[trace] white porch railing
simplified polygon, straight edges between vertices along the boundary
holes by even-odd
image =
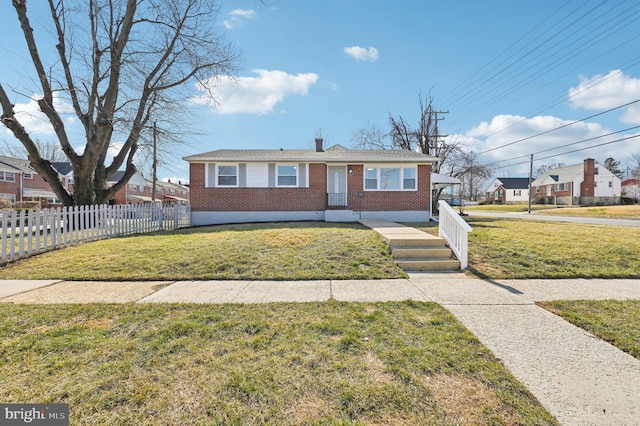
[[[443,200],[438,201],[439,213],[439,237],[444,239],[448,242],[450,249],[454,252],[460,263],[461,269],[466,269],[468,265],[468,233],[473,230],[451,206]]]
[[[39,209],[26,211],[0,210],[0,230],[2,231],[0,243],[0,265],[33,255],[60,248],[103,239],[163,230],[170,230],[190,226],[190,207],[179,205],[165,207],[158,205],[141,204],[137,205],[100,205],[68,207],[52,209]]]

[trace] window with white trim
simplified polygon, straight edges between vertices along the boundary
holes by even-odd
[[[277,166],[277,186],[279,187],[286,186],[293,187],[297,186],[298,178],[298,165],[288,165],[284,164]]]
[[[612,188],[613,184],[613,182],[611,181],[608,182],[608,187],[611,188]]]
[[[33,174],[31,173],[24,173],[23,176],[24,179],[31,179],[33,178]]]
[[[412,189],[414,189],[413,190],[417,188],[416,181],[416,169],[412,168],[404,168],[403,171],[403,189],[407,190]]]
[[[556,184],[556,190],[559,191],[566,191],[568,189],[567,186],[568,185],[565,181],[565,183],[560,183]]]
[[[15,182],[15,174],[11,172],[0,171],[0,181],[13,182]]]
[[[370,190],[391,191],[408,190],[417,190],[417,168],[413,167],[381,167],[365,166],[364,181],[364,190]]]
[[[521,190],[514,190],[513,193],[514,196],[521,196]]]
[[[217,178],[216,180],[217,186],[236,187],[238,184],[238,165],[217,165]]]

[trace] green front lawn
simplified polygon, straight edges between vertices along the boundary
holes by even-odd
[[[539,305],[562,317],[577,326],[607,341],[636,358],[640,359],[640,300],[629,300],[623,301],[610,300],[606,301],[562,301],[540,302]]]
[[[126,280],[295,280],[318,279],[378,279],[407,277],[390,256],[388,248],[375,232],[358,224],[334,224],[322,222],[292,222],[294,223],[226,225],[193,228],[98,241],[75,247],[49,252],[0,268],[0,279]]]
[[[537,222],[533,220],[484,218],[472,217],[467,219],[473,230],[469,235],[469,271],[484,277],[495,279],[572,278],[640,278],[640,228],[579,224],[559,222]],[[424,228],[417,226],[424,231],[436,235],[438,230],[428,227]]]
[[[366,304],[329,302],[309,304],[227,305],[98,305],[0,306],[0,402],[69,403],[72,424],[101,425],[202,424],[262,424],[285,425],[316,424],[430,424],[556,424],[555,420],[485,347],[448,312],[436,304],[411,302]]]

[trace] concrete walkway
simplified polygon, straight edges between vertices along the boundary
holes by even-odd
[[[410,274],[410,279],[358,281],[210,281],[144,282],[0,281],[0,303],[251,303],[328,301],[369,302],[402,300],[431,301],[439,303],[451,312],[489,348],[563,425],[639,425],[640,413],[640,361],[535,305],[534,301],[561,299],[640,299],[640,280],[506,280],[488,281],[466,277],[460,273],[436,274]]]

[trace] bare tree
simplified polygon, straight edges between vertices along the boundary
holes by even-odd
[[[41,157],[52,162],[61,162],[66,161],[67,158],[64,154],[59,144],[54,141],[41,141],[35,138],[34,143],[40,153]],[[0,154],[16,158],[28,158],[28,153],[25,149],[24,145],[20,144],[10,144],[7,140],[3,140],[0,146]]]
[[[640,179],[640,153],[634,153],[636,154],[632,154],[631,159],[632,157],[632,166],[631,164],[632,169],[631,173],[634,178]]]
[[[368,150],[373,149],[391,149],[394,147],[387,141],[389,135],[383,132],[379,126],[373,123],[367,122],[366,127],[358,129],[352,133],[352,137],[353,147],[356,149]]]
[[[102,203],[112,198],[136,172],[135,160],[141,138],[155,117],[171,116],[176,100],[188,98],[189,82],[217,76],[233,74],[238,55],[213,28],[219,8],[213,0],[159,0],[144,2],[137,0],[102,0],[76,1],[48,0],[51,30],[54,35],[57,58],[50,64],[43,62],[42,50],[30,23],[25,0],[12,0],[36,72],[39,89],[44,96],[36,101],[52,126],[62,150],[72,165],[75,180],[73,194],[69,193],[60,182],[49,160],[43,156],[32,138],[17,118],[9,95],[0,83],[1,121],[26,148],[33,168],[46,180],[65,205]],[[84,145],[81,153],[73,146],[63,120],[65,107],[57,106],[56,99],[69,104],[84,129]],[[107,179],[124,165],[124,177],[111,188],[106,187]],[[113,151],[112,160],[107,153]]]
[[[484,189],[488,180],[493,176],[493,169],[489,166],[478,161],[476,152],[470,151],[465,151],[460,149],[455,151],[441,169],[441,172],[461,180],[462,184],[461,190],[464,198],[473,201],[477,201],[480,196],[484,194]]]
[[[433,100],[430,96],[423,98],[420,94],[420,116],[417,126],[413,127],[401,116],[395,117],[389,113],[389,121],[391,128],[390,134],[393,149],[401,149],[414,151],[440,158],[440,161],[431,168],[434,172],[439,173],[442,164],[446,162],[449,156],[460,150],[460,146],[457,140],[448,140],[439,133],[438,124],[438,112],[433,105]]]
[[[562,162],[555,162],[551,162],[545,163],[539,166],[536,170],[535,176],[539,176],[547,172],[547,171],[559,168],[565,167],[566,164]]]

